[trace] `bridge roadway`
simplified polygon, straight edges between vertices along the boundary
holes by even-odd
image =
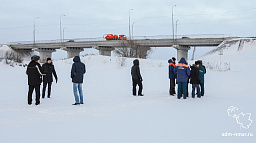
[[[20,44],[11,44],[8,46],[16,50],[26,49],[41,48],[59,49],[62,47],[68,47],[87,48],[91,48],[99,46],[114,47],[116,48],[121,47],[125,44],[127,44],[127,40],[106,40],[102,41],[81,41],[75,42],[77,41],[71,42],[62,42],[64,43],[58,42],[40,43]],[[181,39],[176,39],[176,41],[174,45],[173,39],[139,39],[133,40],[135,44],[151,47],[172,47],[173,45],[192,46],[217,46],[221,43],[228,38],[179,38]]]
[[[38,42],[34,44],[33,43],[23,44],[18,43],[7,45],[10,47],[15,50],[24,50],[26,51],[35,50],[40,52],[41,59],[45,60],[47,57],[51,57],[52,53],[56,51],[56,49],[61,49],[66,50],[68,54],[68,58],[75,57],[73,56],[79,55],[80,52],[83,51],[83,48],[95,48],[99,50],[101,55],[106,55],[110,56],[111,54],[111,50],[114,50],[114,48],[118,48],[123,47],[128,44],[128,40],[101,40],[97,41],[78,41],[62,42],[64,43],[58,42],[48,42],[50,43],[42,42]],[[217,46],[227,39],[230,39],[230,37],[225,37],[227,38],[180,38],[175,40],[171,39],[137,39],[133,40],[136,45],[139,45],[151,47],[172,47],[176,49],[177,49],[177,59],[179,59],[183,57],[187,58],[187,53],[191,46]]]

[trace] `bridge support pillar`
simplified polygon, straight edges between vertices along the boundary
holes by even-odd
[[[67,58],[72,58],[76,56],[79,56],[80,52],[83,51],[83,48],[73,47],[66,47],[61,49],[67,51]]]
[[[175,47],[177,50],[177,60],[178,62],[181,58],[185,58],[187,61],[188,55],[188,50],[190,50],[190,47],[188,46],[177,45],[179,46]]]
[[[37,51],[38,51],[40,55],[40,61],[41,63],[46,62],[47,58],[52,58],[52,52],[56,52],[56,50],[51,48],[35,48],[32,50]]]
[[[105,46],[96,46],[98,47],[93,47],[98,50],[99,50],[99,54],[105,56],[111,56],[111,51],[115,50],[114,49],[113,47]]]

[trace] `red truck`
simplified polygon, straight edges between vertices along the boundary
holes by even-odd
[[[127,39],[125,35],[121,35],[117,36],[119,35],[109,34],[105,34],[104,37],[106,40],[127,40]]]

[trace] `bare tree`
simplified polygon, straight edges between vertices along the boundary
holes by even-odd
[[[132,40],[126,40],[128,41],[123,41],[122,43],[122,47],[118,48],[115,49],[115,53],[120,56],[123,57],[140,58],[146,59],[151,51],[151,48],[148,46],[144,45],[140,45],[135,42]]]
[[[23,61],[23,54],[10,50],[9,50],[5,52],[4,56],[6,64],[10,64],[12,62],[22,63]]]

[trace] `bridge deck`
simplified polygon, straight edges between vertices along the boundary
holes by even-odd
[[[62,42],[64,43],[58,42],[43,43],[29,44],[10,44],[9,46],[14,49],[20,50],[24,49],[43,48],[59,49],[62,47],[69,47],[86,48],[90,48],[100,46],[117,47],[121,47],[126,44],[127,44],[128,40],[108,40],[110,41],[105,40],[102,40],[98,41],[81,41],[75,42],[77,41],[71,42]],[[173,39],[137,39],[132,41],[138,45],[142,45],[150,47],[172,47],[173,45],[194,46],[217,46],[225,40],[230,38],[229,37],[227,38],[180,38],[173,41]]]

